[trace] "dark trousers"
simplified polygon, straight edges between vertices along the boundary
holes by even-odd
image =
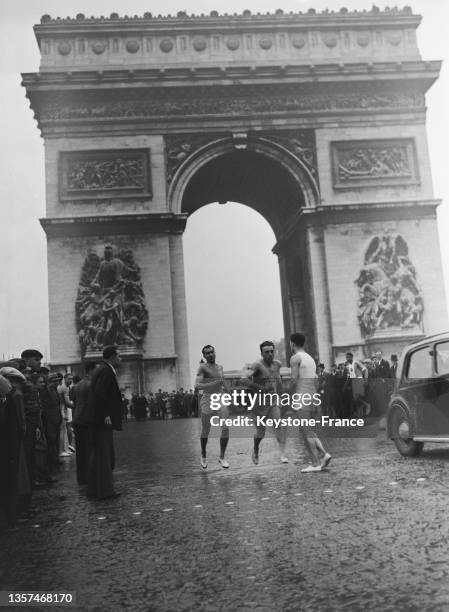
[[[88,481],[89,451],[90,453],[89,444],[89,428],[85,425],[74,424],[73,427],[75,433],[76,447],[76,461],[77,481],[79,485],[86,485]]]
[[[25,456],[30,482],[32,488],[36,477],[35,470],[35,456],[36,436],[37,424],[26,422],[26,431],[25,436],[23,441],[24,445]]]
[[[50,473],[56,473],[59,469],[59,448],[60,424],[52,423],[45,423],[45,434],[47,442],[47,462]]]
[[[87,496],[91,498],[102,499],[114,494],[113,472],[114,466],[114,461],[113,432],[111,428],[101,427],[93,427],[89,429],[89,443],[90,449],[89,456],[87,486]]]

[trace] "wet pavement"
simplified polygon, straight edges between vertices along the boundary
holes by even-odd
[[[259,466],[251,464],[251,440],[233,437],[228,446],[229,471],[218,465],[218,439],[209,440],[209,468],[204,472],[199,465],[198,419],[130,423],[116,437],[117,464],[116,485],[124,494],[115,501],[89,502],[75,483],[74,458],[67,459],[58,484],[34,494],[34,517],[17,530],[0,535],[0,590],[76,592],[78,605],[68,609],[100,611],[250,611],[349,610],[380,611],[449,610],[449,554],[448,550],[449,448],[428,444],[419,459],[402,459],[382,432],[376,438],[328,440],[333,459],[326,473],[299,474],[306,458],[298,438],[288,438],[289,465],[281,464],[273,437],[262,442]]]

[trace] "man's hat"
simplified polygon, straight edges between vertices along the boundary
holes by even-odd
[[[18,370],[16,368],[10,367],[2,367],[0,370],[0,375],[5,377],[6,378],[17,378],[23,381],[27,380],[26,379],[24,375]]]
[[[39,359],[43,359],[43,356],[41,352],[36,349],[25,349],[21,354],[21,358],[23,359],[32,358],[34,357]]]

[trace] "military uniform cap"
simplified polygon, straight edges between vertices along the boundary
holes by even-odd
[[[21,358],[23,359],[32,358],[34,357],[39,359],[43,359],[43,356],[41,352],[36,349],[25,349],[21,354]]]

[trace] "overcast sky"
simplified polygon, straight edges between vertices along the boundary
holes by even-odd
[[[300,10],[329,8],[370,9],[373,0],[306,1],[248,0],[243,4],[236,0],[208,2],[196,0],[180,3],[173,0],[148,4],[147,0],[101,0],[85,1],[63,0],[0,0],[0,133],[2,137],[1,153],[0,212],[1,289],[0,300],[0,356],[17,354],[27,346],[40,347],[48,359],[48,315],[45,235],[37,220],[45,214],[45,188],[43,144],[23,89],[20,85],[20,73],[38,71],[39,53],[32,28],[46,12],[53,16],[75,16],[78,12],[98,16],[116,11],[121,15],[142,15],[146,11],[164,14],[185,10],[189,13],[239,12],[247,8],[253,11]],[[257,357],[257,345],[262,338],[279,339],[283,334],[277,259],[271,252],[275,237],[266,221],[254,211],[238,204],[206,206],[191,217],[184,238],[188,307],[200,292],[203,308],[189,308],[190,347],[192,366],[198,363],[200,346],[209,341],[216,344],[219,361],[229,370]],[[444,59],[441,77],[427,95],[427,123],[435,196],[444,200],[439,212],[439,222],[446,287],[449,288],[449,243],[447,239],[449,187],[449,82],[448,67],[449,51],[447,28],[449,13],[447,0],[413,0],[406,3],[425,18],[418,30],[419,44],[423,59]],[[205,290],[201,275],[205,260],[214,273]],[[250,269],[255,270],[251,278],[241,272]],[[380,8],[389,5],[378,1]]]

